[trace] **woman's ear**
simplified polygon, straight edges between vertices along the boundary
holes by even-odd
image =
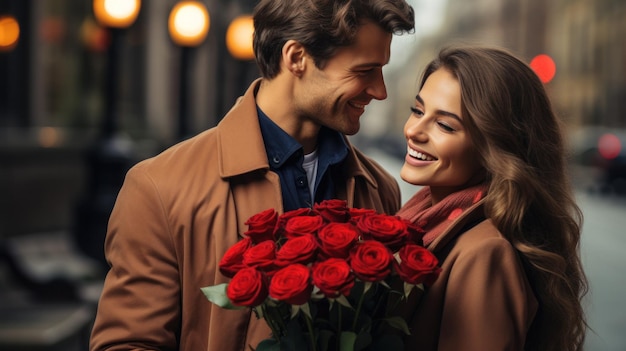
[[[305,72],[307,57],[305,48],[298,42],[294,40],[289,40],[283,45],[282,52],[282,63],[285,68],[293,74],[299,77]]]

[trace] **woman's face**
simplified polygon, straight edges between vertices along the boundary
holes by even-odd
[[[407,140],[407,153],[404,164],[400,173],[402,179],[409,183],[416,185],[430,186],[433,197],[433,202],[437,202],[452,193],[477,183],[483,174],[479,159],[467,130],[465,118],[461,113],[461,95],[460,84],[452,74],[444,69],[439,69],[428,77],[424,85],[416,97],[415,105],[404,127],[404,133]]]

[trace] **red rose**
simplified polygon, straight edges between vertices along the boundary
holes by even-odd
[[[269,288],[269,295],[274,299],[294,305],[302,305],[309,300],[313,287],[310,280],[311,276],[311,272],[309,268],[301,264],[292,264],[277,271],[271,280]]]
[[[273,269],[274,262],[275,258],[276,246],[274,242],[269,240],[258,243],[260,244],[252,246],[246,251],[243,254],[243,262],[246,266],[251,267],[255,267],[262,271],[269,271]]]
[[[251,238],[244,238],[229,248],[224,255],[220,261],[218,265],[221,273],[226,277],[231,278],[240,270],[246,266],[243,262],[243,253],[251,247],[252,243]]]
[[[381,214],[375,214],[368,216],[363,216],[357,224],[358,229],[363,233],[363,237],[367,239],[374,239],[386,245],[394,251],[402,245],[405,244],[408,237],[408,233],[407,222],[396,216]]]
[[[276,265],[283,267],[295,263],[299,263],[306,264],[310,263],[314,260],[318,245],[316,239],[313,235],[307,234],[301,236],[295,237],[287,240],[277,252],[275,261]]]
[[[349,209],[350,217],[351,217],[350,222],[351,222],[356,225],[362,216],[370,216],[378,213],[374,209],[364,208],[351,208]]]
[[[307,234],[316,234],[319,229],[324,225],[323,218],[317,214],[313,216],[304,216],[294,217],[288,220],[284,227],[286,237],[290,238]]]
[[[345,222],[350,219],[350,215],[349,210],[347,206],[347,201],[335,199],[325,200],[321,202],[314,205],[313,210],[317,213],[323,217],[326,222]]]
[[[407,226],[408,234],[408,240],[418,245],[423,246],[423,237],[425,233],[425,230],[420,226],[415,223],[412,222],[405,219],[404,221],[406,222]]]
[[[426,285],[431,285],[436,279],[441,271],[441,269],[438,265],[438,260],[430,251],[423,247],[415,244],[408,244],[400,249],[398,253],[399,263],[395,262],[394,264],[396,271],[402,280],[407,283],[416,285],[422,283]]]
[[[349,223],[329,223],[319,231],[318,236],[322,250],[326,256],[330,257],[345,258],[349,257],[350,251],[357,241],[359,236],[359,232],[355,226]]]
[[[313,211],[309,208],[300,208],[286,212],[279,216],[277,223],[277,227],[276,234],[278,236],[285,236],[285,225],[291,218],[305,216],[309,216]]]
[[[268,295],[267,284],[261,272],[253,268],[243,268],[236,273],[226,288],[226,294],[232,304],[239,306],[255,307],[261,304],[265,300]]]
[[[249,218],[245,223],[248,227],[248,231],[243,234],[252,239],[254,244],[267,240],[274,240],[276,224],[278,217],[278,213],[273,209],[271,208],[254,215]]]
[[[367,240],[356,245],[356,247],[352,252],[350,258],[350,264],[356,276],[362,281],[375,282],[383,280],[391,271],[391,265],[393,258],[392,254],[386,246],[379,242],[374,240]]]
[[[351,271],[350,267],[345,260],[337,258],[331,258],[327,260],[317,263],[313,266],[312,273],[313,284],[318,287],[323,294],[329,298],[336,298],[340,295],[348,296],[355,282],[354,275]]]

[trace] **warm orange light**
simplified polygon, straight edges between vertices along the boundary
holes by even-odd
[[[198,1],[189,0],[191,1],[181,1],[176,4],[170,13],[168,24],[169,33],[175,44],[182,46],[198,46],[203,42],[207,35],[210,25],[210,19],[209,14],[204,4]]]
[[[0,51],[10,51],[16,46],[19,39],[20,30],[19,25],[17,21],[14,17],[10,16],[0,16]]]
[[[53,127],[44,127],[39,130],[38,137],[39,144],[43,147],[48,148],[55,147],[59,145],[61,140],[61,136],[58,129]]]
[[[226,42],[227,48],[233,57],[240,60],[250,60],[254,59],[254,54],[252,42],[253,40],[254,28],[252,16],[248,15],[243,15],[234,19],[228,27],[226,35]]]
[[[107,27],[120,28],[127,28],[137,19],[141,5],[141,0],[93,0],[93,9],[95,17],[100,24]]]
[[[556,67],[555,63],[551,57],[545,54],[541,54],[534,57],[530,62],[530,66],[535,72],[542,82],[545,84],[549,82],[554,78],[556,71]]]

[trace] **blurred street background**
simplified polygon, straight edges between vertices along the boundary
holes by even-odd
[[[206,0],[202,1],[152,0],[0,0],[0,350],[86,350],[89,333],[106,268],[103,256],[103,243],[107,220],[127,169],[138,161],[154,155],[177,142],[215,125],[259,72],[251,56],[250,16],[256,0]],[[398,177],[406,147],[402,129],[414,99],[421,70],[440,48],[453,43],[480,43],[505,47],[526,60],[541,78],[567,128],[572,177],[585,218],[581,250],[591,289],[585,301],[590,326],[585,349],[591,351],[626,351],[626,283],[626,254],[626,140],[626,3],[622,0],[411,0],[416,12],[416,34],[393,37],[391,62],[385,68],[388,99],[370,104],[362,119],[362,130],[350,139]],[[400,180],[404,202],[418,189]]]

